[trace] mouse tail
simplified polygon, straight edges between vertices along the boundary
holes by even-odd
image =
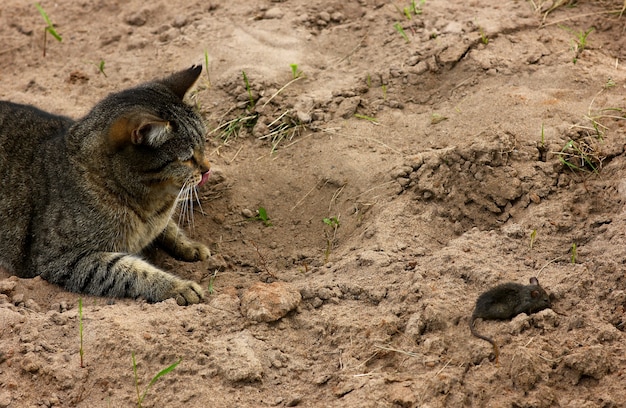
[[[500,366],[499,365],[499,348],[495,340],[492,339],[479,333],[476,329],[474,324],[476,319],[477,318],[473,317],[470,320],[469,324],[471,333],[476,337],[486,341],[490,343],[493,347],[496,365]]]

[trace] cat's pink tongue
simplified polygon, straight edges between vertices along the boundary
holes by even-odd
[[[211,172],[211,170],[208,171],[202,174],[202,178],[200,182],[199,182],[197,186],[199,187],[206,183],[206,182],[210,176]]]

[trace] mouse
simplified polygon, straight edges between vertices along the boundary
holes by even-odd
[[[477,332],[475,326],[475,320],[479,318],[486,320],[501,320],[510,319],[521,313],[531,314],[551,307],[551,302],[549,296],[540,285],[536,277],[531,277],[529,285],[523,285],[518,283],[510,282],[498,285],[481,294],[477,299],[475,307],[470,320],[470,330],[473,335],[492,344],[494,350],[496,365],[499,360],[499,349],[497,343],[492,339]]]

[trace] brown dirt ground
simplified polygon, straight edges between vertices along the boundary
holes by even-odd
[[[0,97],[79,118],[105,94],[202,62],[208,52],[209,68],[191,95],[211,129],[254,114],[256,118],[229,135],[218,130],[209,134],[210,158],[215,170],[211,185],[201,192],[203,213],[196,212],[190,234],[213,247],[214,257],[205,263],[183,264],[156,253],[157,264],[208,287],[215,270],[214,290],[201,305],[180,308],[172,300],[157,304],[83,296],[85,369],[80,367],[78,296],[38,279],[24,280],[0,273],[0,407],[121,407],[137,404],[131,353],[135,353],[141,390],[157,372],[182,357],[180,365],[157,381],[145,397],[143,407],[254,407],[277,406],[330,407],[619,407],[625,402],[626,214],[625,98],[626,18],[617,16],[623,1],[590,1],[428,0],[409,21],[401,11],[410,1],[359,0],[213,1],[41,1],[64,41],[48,40],[46,57],[42,55],[43,20],[30,1],[5,0],[0,11]],[[467,323],[478,294],[503,281],[526,282],[535,275],[553,298],[554,309],[502,322],[478,322],[479,329],[501,344],[500,365],[491,360],[490,344],[471,336]],[[298,308],[274,323],[257,323],[245,317],[240,307],[241,296],[256,282],[284,281],[303,295]],[[272,226],[243,217],[261,206],[267,209]],[[241,72],[246,72],[256,104],[250,110]],[[576,35],[593,27],[584,50],[576,50]],[[340,219],[336,234],[321,220],[332,217]],[[278,92],[291,81],[293,62],[304,75]],[[271,135],[284,137],[272,153]],[[408,42],[393,28],[402,25]]]

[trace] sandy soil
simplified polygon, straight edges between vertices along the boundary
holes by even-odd
[[[619,407],[625,403],[626,214],[625,99],[626,18],[606,11],[621,10],[623,1],[566,1],[476,0],[428,0],[416,15],[409,1],[358,0],[214,1],[41,1],[64,41],[49,39],[43,57],[43,20],[31,2],[5,0],[0,11],[0,97],[79,118],[103,95],[205,61],[205,51],[210,65],[189,98],[202,112],[209,129],[210,158],[215,170],[211,185],[201,191],[202,206],[186,224],[190,234],[211,246],[215,257],[203,263],[181,264],[159,253],[151,254],[159,265],[212,289],[204,304],[180,308],[172,300],[153,305],[140,301],[82,297],[84,368],[80,364],[78,297],[40,279],[22,280],[0,273],[0,407],[120,407],[138,404],[131,354],[135,353],[139,390],[143,391],[157,372],[182,358],[182,362],[148,389],[143,407],[458,407]],[[553,298],[553,309],[507,321],[478,321],[479,330],[497,339],[502,348],[498,366],[488,343],[471,336],[467,323],[478,294],[503,281],[526,282],[535,275]],[[254,219],[259,208],[266,209],[270,221]],[[297,64],[298,78],[294,82],[290,64]],[[242,71],[246,72],[251,92],[246,91]],[[393,26],[398,22],[407,40]]]

